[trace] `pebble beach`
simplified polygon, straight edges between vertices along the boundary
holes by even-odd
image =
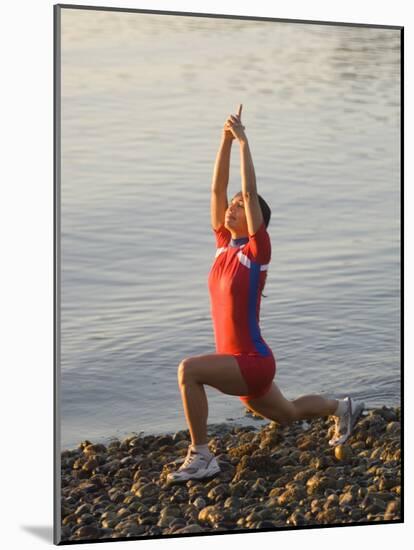
[[[143,538],[173,535],[289,528],[298,526],[339,525],[384,521],[401,522],[401,442],[400,409],[384,407],[365,411],[356,424],[352,435],[344,445],[333,448],[328,444],[334,426],[332,417],[315,419],[283,426],[271,421],[262,427],[255,426],[256,415],[245,411],[251,422],[247,427],[224,424],[208,424],[208,444],[218,461],[222,471],[210,479],[170,484],[166,482],[166,474],[177,469],[186,456],[190,439],[189,430],[183,430],[172,434],[137,436],[111,440],[107,445],[83,440],[76,449],[61,452],[61,542],[70,541],[116,539],[128,537]]]

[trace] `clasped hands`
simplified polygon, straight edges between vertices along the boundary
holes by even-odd
[[[232,140],[237,139],[240,141],[244,141],[247,139],[246,135],[244,131],[246,127],[242,125],[241,118],[242,104],[240,104],[238,110],[237,114],[234,115],[230,114],[225,123],[223,129],[225,137]]]

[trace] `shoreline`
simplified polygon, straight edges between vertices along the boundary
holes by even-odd
[[[268,424],[270,420],[254,415],[246,408],[244,414],[233,418],[226,418],[225,421],[208,423],[208,436],[212,435],[218,430],[224,431],[239,427],[250,427],[253,429],[258,429]],[[121,435],[112,435],[103,437],[89,438],[85,438],[85,441],[89,441],[95,444],[101,444],[107,446],[113,441],[121,441],[133,437],[138,437],[142,438],[152,436],[157,437],[168,436],[183,432],[188,432],[188,428],[173,430],[159,430],[155,431],[147,430],[134,431],[132,430]],[[73,451],[77,449],[81,443],[67,445],[62,445],[60,452]]]
[[[190,533],[204,533],[222,531],[242,531],[248,529],[275,529],[292,526],[338,525],[384,521],[400,522],[401,490],[400,407],[367,409],[357,422],[352,435],[344,445],[334,448],[327,445],[333,426],[332,417],[297,422],[285,427],[250,413],[246,414],[248,424],[242,426],[227,422],[208,425],[208,445],[220,464],[221,472],[211,479],[167,484],[166,477],[185,458],[190,440],[188,429],[156,435],[132,435],[122,439],[114,438],[106,445],[85,440],[74,449],[66,449],[61,452],[62,511],[62,541],[98,540],[128,537],[146,537]]]

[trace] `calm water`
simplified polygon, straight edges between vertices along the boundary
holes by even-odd
[[[133,433],[164,433],[187,428],[177,383],[177,366],[184,357],[215,351],[206,278],[216,251],[209,218],[210,184],[224,119],[243,102],[243,120],[254,160],[259,192],[268,200],[273,212],[269,228],[273,252],[261,312],[261,332],[277,358],[276,381],[289,399],[312,391],[341,397],[349,391],[371,406],[400,404],[400,115],[399,34],[396,30],[357,28],[63,9],[62,22],[61,363],[62,448],[73,447],[85,437],[96,442]],[[244,418],[242,402],[207,386],[210,423]],[[233,145],[229,190],[231,195],[240,189],[240,161],[238,145]]]

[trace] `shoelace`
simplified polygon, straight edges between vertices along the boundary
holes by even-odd
[[[190,450],[184,462],[180,467],[179,470],[182,470],[186,468],[197,458],[198,454],[194,453],[194,451]]]

